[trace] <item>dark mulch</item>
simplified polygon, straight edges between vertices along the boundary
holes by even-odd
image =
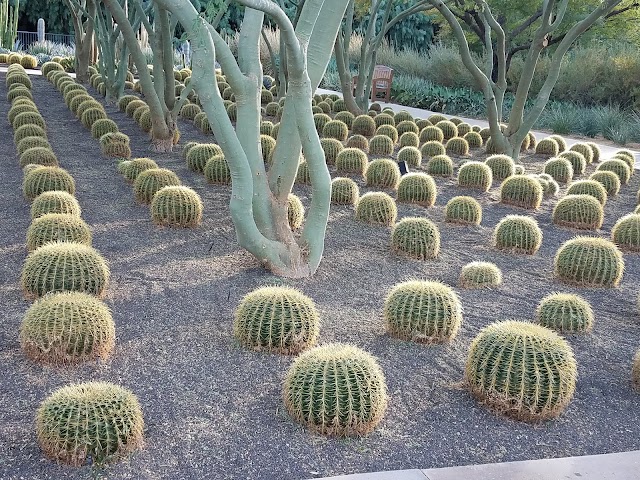
[[[630,388],[631,358],[640,344],[636,302],[640,275],[638,256],[625,255],[626,273],[620,289],[571,289],[552,280],[552,260],[558,246],[577,232],[551,226],[549,217],[555,200],[547,200],[538,212],[527,212],[498,204],[496,186],[486,195],[458,189],[452,180],[437,180],[440,192],[436,207],[426,210],[400,204],[400,216],[424,215],[436,221],[442,234],[442,253],[436,261],[420,262],[393,255],[389,247],[390,229],[358,224],[350,207],[332,208],[323,262],[314,278],[294,282],[269,275],[250,255],[238,247],[228,211],[229,188],[206,185],[203,177],[188,171],[179,153],[158,156],[147,153],[147,139],[133,121],[110,106],[108,113],[131,138],[134,156],[151,156],[199,192],[205,203],[205,223],[195,231],[153,227],[147,207],[135,203],[130,186],[116,173],[114,162],[101,157],[97,143],[68,111],[55,87],[35,76],[33,95],[48,125],[50,139],[62,164],[75,177],[84,219],[94,228],[94,246],[109,260],[113,277],[105,300],[112,309],[117,327],[117,350],[109,362],[62,368],[43,367],[26,360],[16,340],[21,319],[29,304],[20,293],[19,274],[26,254],[24,236],[30,221],[29,205],[21,196],[21,176],[8,124],[4,123],[5,147],[0,154],[3,169],[0,218],[2,229],[0,360],[3,374],[0,389],[0,478],[88,478],[91,467],[68,468],[44,459],[35,439],[34,414],[40,402],[54,389],[73,381],[106,380],[126,386],[137,394],[144,409],[146,447],[126,461],[108,466],[104,472],[109,478],[301,479],[321,475],[405,468],[420,468],[613,452],[640,448],[640,396]],[[232,313],[240,298],[256,286],[275,282],[295,285],[315,300],[322,314],[321,343],[336,341],[351,342],[376,355],[386,375],[390,394],[389,410],[378,429],[363,439],[339,439],[314,436],[289,419],[281,400],[281,383],[292,358],[247,351],[238,345],[232,335]],[[593,334],[568,337],[578,359],[580,376],[574,401],[559,419],[535,426],[500,418],[476,403],[460,385],[468,344],[481,327],[500,319],[532,319],[537,302],[547,294],[558,290],[578,292],[591,302],[597,315]],[[393,339],[385,334],[381,313],[384,296],[393,284],[411,278],[437,279],[455,287],[461,266],[476,259],[496,262],[504,272],[505,284],[497,291],[459,291],[465,310],[463,329],[451,346],[424,346]],[[542,249],[533,257],[503,254],[490,247],[492,230],[502,216],[513,213],[531,213],[545,230]],[[443,223],[443,206],[450,197],[461,194],[474,195],[485,208],[481,228],[454,227]],[[616,219],[633,209],[640,176],[636,174],[619,196],[607,202],[605,227],[597,234],[607,238]],[[207,138],[185,123],[182,142]],[[6,118],[8,103],[2,94],[0,116]],[[308,205],[308,189],[296,187],[296,191]]]

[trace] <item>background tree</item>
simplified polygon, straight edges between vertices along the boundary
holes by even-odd
[[[88,83],[89,79],[89,73],[88,68],[92,61],[94,42],[96,7],[95,0],[63,0],[69,14],[72,20],[75,34],[75,69],[77,81],[84,84]]]

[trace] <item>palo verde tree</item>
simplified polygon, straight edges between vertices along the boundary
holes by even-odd
[[[624,0],[604,0],[596,2],[595,6],[580,19],[566,24],[569,0],[542,0],[541,15],[530,25],[535,29],[528,49],[521,77],[516,87],[515,98],[510,114],[507,127],[502,132],[501,125],[504,96],[507,88],[506,74],[507,66],[507,44],[505,31],[494,15],[486,0],[473,0],[479,10],[486,37],[485,46],[487,50],[485,65],[480,65],[475,62],[470,52],[468,41],[459,19],[448,6],[455,3],[459,0],[428,0],[449,24],[457,41],[463,63],[470,72],[484,95],[492,141],[497,150],[514,158],[518,158],[522,143],[547,104],[550,94],[558,79],[563,58],[576,39],[598,21],[614,10]],[[549,71],[541,89],[530,108],[524,111],[535,72],[535,68],[543,51],[549,46],[549,39],[562,28],[566,29],[551,56]],[[498,58],[495,67],[493,57]]]
[[[366,19],[366,28],[364,34],[358,63],[359,77],[354,94],[352,84],[352,77],[349,62],[349,44],[353,32],[354,16],[356,12],[355,0],[349,0],[344,21],[334,47],[341,88],[347,109],[356,115],[368,112],[373,76],[376,63],[376,53],[382,44],[386,34],[397,24],[410,16],[424,11],[429,8],[429,0],[371,0],[367,10]],[[399,3],[402,9],[396,9]]]
[[[187,0],[154,0],[157,8],[168,13],[182,25],[192,45],[192,74],[190,84],[198,95],[215,136],[223,150],[232,178],[230,209],[239,243],[276,274],[291,277],[304,277],[315,273],[323,254],[324,240],[330,204],[330,177],[313,119],[311,100],[327,66],[338,29],[348,0],[306,0],[295,29],[283,10],[271,0],[237,0],[246,9],[240,33],[237,61],[224,40]],[[259,55],[260,32],[265,13],[277,24],[286,47],[288,79],[286,100],[271,164],[267,172],[262,156],[260,136],[260,101],[262,86],[262,68]],[[301,150],[309,168],[312,190],[312,200],[300,235],[295,235],[288,223],[288,199],[298,170]],[[216,59],[220,64],[235,97],[237,108],[237,122],[235,128],[227,116],[222,97],[214,80]]]
[[[94,38],[96,9],[96,4],[94,0],[63,0],[71,16],[75,34],[75,69],[77,82],[85,84],[89,82],[89,73],[88,68],[91,62],[94,42]]]

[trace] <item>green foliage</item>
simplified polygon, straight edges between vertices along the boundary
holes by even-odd
[[[259,288],[245,295],[235,311],[233,329],[235,337],[243,346],[255,350],[294,355],[315,345],[319,334],[320,317],[313,300],[294,288],[286,287],[273,286]]]
[[[567,195],[558,202],[553,211],[552,218],[554,224],[578,229],[589,230],[597,230],[602,226],[604,215],[603,208],[600,202],[594,196],[581,194],[583,195]]]
[[[536,253],[542,243],[543,234],[536,220],[530,217],[517,215],[508,215],[500,220],[494,231],[493,240],[496,248],[514,253],[520,253],[532,255]]]
[[[338,174],[357,174],[364,175],[368,164],[368,158],[366,153],[359,149],[355,148],[345,148],[338,153],[335,162]]]
[[[91,130],[92,137],[96,139],[100,139],[104,135],[108,133],[115,133],[119,131],[117,124],[112,120],[107,118],[103,118],[95,121],[92,125]]]
[[[640,252],[640,214],[632,213],[619,218],[613,228],[611,234],[612,240],[621,250],[631,252]]]
[[[588,302],[580,296],[573,294],[559,293],[555,293],[545,297],[539,304],[536,311],[536,322],[543,326],[563,333],[586,332],[592,329],[594,318],[593,310]]]
[[[488,288],[497,287],[502,284],[502,272],[494,263],[476,261],[462,266],[459,282],[460,287],[469,289],[482,288]]]
[[[404,146],[398,151],[397,158],[397,162],[405,162],[408,167],[414,168],[419,167],[422,162],[422,156],[421,152],[418,148],[410,146]]]
[[[359,196],[359,189],[357,184],[352,179],[341,177],[335,177],[331,183],[331,202],[340,205],[354,205],[357,203]]]
[[[216,184],[230,185],[232,180],[231,177],[231,173],[229,167],[223,154],[218,154],[210,157],[207,161],[204,167],[203,172],[206,179],[209,183]]]
[[[505,321],[493,323],[481,330],[471,345],[465,368],[465,382],[473,395],[484,404],[497,412],[519,420],[535,422],[559,416],[569,403],[575,391],[577,372],[577,365],[570,346],[564,339],[549,329],[526,322]]]
[[[146,170],[160,168],[154,160],[147,158],[136,158],[126,162],[122,162],[123,167],[120,169],[120,173],[125,177],[125,179],[131,182],[135,181],[140,173]]]
[[[360,197],[356,205],[356,218],[367,223],[390,226],[394,224],[397,217],[397,207],[392,197],[385,193],[381,192],[369,192]]]
[[[454,167],[453,162],[447,155],[443,154],[434,156],[427,161],[426,167],[427,173],[434,176],[440,176],[447,177],[453,175]],[[422,151],[423,157],[426,152]]]
[[[305,211],[303,204],[297,196],[293,194],[288,194],[288,204],[287,208],[288,216],[288,220],[291,230],[295,230],[299,229],[302,225],[304,221],[304,217]]]
[[[543,189],[540,183],[535,179],[522,175],[514,175],[504,180],[501,186],[501,203],[520,207],[528,209],[539,209],[543,198]]]
[[[47,213],[33,220],[27,231],[26,238],[27,251],[33,251],[45,244],[51,242],[75,242],[90,246],[92,241],[91,231],[89,227],[79,216],[66,214],[54,213]]]
[[[498,181],[502,181],[507,178],[515,174],[515,165],[513,159],[507,155],[497,154],[489,157],[484,162],[491,170],[493,178]]]
[[[330,138],[322,139],[321,138],[320,143],[325,155],[325,160],[328,165],[334,164],[338,155],[344,148],[343,144],[338,140]],[[350,145],[347,142],[347,146],[351,147],[355,147],[355,145]],[[368,152],[368,141],[366,145]],[[357,137],[353,136],[350,140]]]
[[[437,187],[432,177],[424,173],[418,172],[414,172],[404,175],[400,180],[397,191],[397,201],[403,203],[412,203],[426,207],[430,207],[434,205],[437,197]]]
[[[469,154],[469,145],[465,139],[460,137],[456,137],[448,140],[446,144],[446,152],[448,155],[452,154],[460,156],[465,156]]]
[[[567,195],[589,195],[597,199],[602,206],[606,205],[607,197],[607,192],[604,186],[599,182],[595,180],[583,180],[572,183],[567,190]]]
[[[394,148],[394,142],[388,136],[384,135],[376,135],[372,137],[369,143],[369,153],[373,155],[377,155],[388,156],[392,155]]]
[[[630,179],[631,175],[631,171],[628,164],[625,161],[617,159],[611,159],[603,162],[598,165],[597,171],[610,171],[616,174],[619,179],[621,184],[624,185],[628,183]]]
[[[535,153],[537,154],[554,157],[558,155],[560,151],[561,151],[557,142],[553,139],[549,137],[541,140],[538,142],[535,148]]]
[[[326,344],[303,353],[295,359],[288,372],[284,382],[283,397],[286,409],[293,418],[315,432],[325,435],[347,436],[356,435],[365,435],[374,429],[381,420],[387,407],[387,390],[383,373],[376,361],[371,355],[354,346],[342,344]]]
[[[366,185],[372,187],[396,189],[400,179],[400,172],[397,164],[395,161],[388,159],[377,159],[368,164],[365,174]]]
[[[580,236],[563,243],[557,252],[554,261],[554,273],[562,282],[585,287],[614,287],[618,285],[622,278],[624,270],[624,260],[621,252],[615,244],[605,239],[593,237],[584,237]]]
[[[405,217],[398,222],[393,228],[391,239],[392,249],[417,259],[422,260],[434,259],[438,256],[440,248],[440,235],[437,226],[432,222],[426,218],[412,217]]]
[[[138,174],[134,181],[133,188],[136,200],[141,203],[150,204],[155,194],[162,188],[168,186],[180,186],[181,182],[177,175],[170,170],[161,168],[152,168],[144,170]]]
[[[478,201],[469,196],[457,196],[450,199],[447,203],[445,209],[445,222],[467,225],[480,225],[482,218],[482,208]]]
[[[24,195],[27,199],[32,200],[42,193],[48,191],[64,191],[73,195],[75,192],[75,182],[72,176],[65,170],[57,167],[41,166],[30,171],[25,177],[23,183],[23,191]]]
[[[446,155],[446,149],[444,145],[440,142],[436,140],[428,141],[421,146],[420,151],[423,158],[428,158],[442,155]]]
[[[103,257],[93,248],[84,244],[65,242],[55,242],[46,244],[30,253],[26,259],[22,270],[21,281],[22,289],[27,297],[39,297],[51,292],[75,291],[88,293],[99,297],[103,294],[109,279],[109,269]]]
[[[486,193],[491,188],[492,182],[492,171],[485,163],[477,161],[470,161],[461,166],[458,173],[458,186],[463,187],[477,189]]]
[[[116,385],[104,382],[90,382],[62,387],[54,392],[41,403],[36,416],[36,427],[38,442],[45,455],[60,462],[75,466],[80,466],[86,463],[101,464],[109,460],[121,458],[142,447],[144,422],[141,409],[137,399],[130,391]]]
[[[166,186],[157,191],[153,197],[150,205],[151,217],[154,224],[158,225],[174,227],[193,227],[197,226],[201,223],[203,211],[203,205],[199,195],[193,189],[183,186]]]
[[[328,138],[333,138],[343,142],[347,140],[348,135],[349,131],[348,126],[344,123],[338,120],[331,120],[323,126],[322,133],[323,137]]]
[[[580,153],[573,151],[563,151],[559,156],[559,158],[566,158],[571,163],[574,175],[581,175],[585,173],[587,163],[585,157]]]
[[[205,166],[209,159],[215,156],[223,155],[223,150],[216,144],[211,143],[207,144],[196,144],[189,149],[186,158],[186,162],[189,169],[198,173],[204,173]]]
[[[80,217],[81,213],[81,209],[79,204],[75,197],[67,192],[63,191],[48,191],[42,193],[36,197],[31,206],[31,218],[36,219],[47,214],[65,214]]]
[[[20,156],[20,167],[22,168],[29,164],[57,167],[58,165],[58,160],[56,156],[50,148],[51,147],[33,147],[24,151]],[[27,137],[27,139],[32,138],[42,138],[40,137]]]
[[[439,127],[435,126],[427,126],[420,131],[419,138],[421,142],[427,142],[436,141],[443,144],[445,137],[443,131]]]
[[[35,302],[27,311],[22,322],[19,335],[21,346],[26,355],[34,361],[55,364],[66,364],[108,358],[113,350],[115,342],[115,326],[109,309],[103,302],[85,293],[73,292],[66,292],[47,295]]]

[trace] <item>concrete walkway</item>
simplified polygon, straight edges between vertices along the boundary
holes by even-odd
[[[611,454],[513,462],[433,469],[418,469],[382,472],[331,477],[324,478],[334,480],[635,480],[640,479],[640,451],[627,452]]]

